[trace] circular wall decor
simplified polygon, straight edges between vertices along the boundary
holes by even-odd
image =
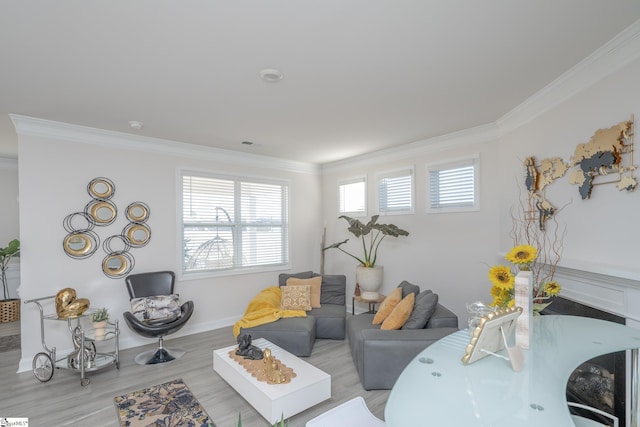
[[[94,223],[98,226],[105,226],[110,224],[114,222],[117,216],[117,208],[113,202],[106,200],[95,200],[88,203],[85,208],[85,212],[93,219]]]
[[[77,212],[67,215],[63,221],[63,225],[68,234],[63,241],[63,249],[68,256],[78,259],[89,257],[100,247],[100,237],[93,230],[96,226],[104,227],[116,222],[118,211],[116,204],[111,200],[115,193],[115,185],[110,179],[103,177],[98,177],[91,180],[87,185],[87,191],[92,200],[86,204],[83,212]],[[130,253],[131,248],[137,248],[145,246],[149,243],[151,236],[151,229],[146,223],[150,215],[150,208],[143,202],[137,201],[128,205],[125,212],[128,224],[123,227],[120,235],[113,235],[105,239],[102,243],[102,247],[106,254],[102,262],[102,269],[105,275],[111,278],[119,278],[124,276],[132,270],[135,262],[134,258]]]
[[[90,196],[97,199],[108,199],[112,198],[115,193],[115,186],[111,180],[107,178],[102,177],[98,177],[90,181],[87,187],[87,190]]]
[[[126,209],[125,214],[128,220],[132,222],[142,223],[147,221],[149,217],[150,213],[149,207],[144,203],[139,201],[130,204]]]
[[[123,233],[128,240],[132,247],[136,248],[145,246],[149,242],[151,235],[151,231],[146,224],[141,224],[131,223],[123,228]]]
[[[92,230],[81,230],[79,231],[74,231],[68,234],[63,241],[63,247],[66,254],[73,258],[78,258],[80,259],[89,257],[97,250],[98,244],[98,237]]]

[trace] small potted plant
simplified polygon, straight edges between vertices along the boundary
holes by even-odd
[[[375,215],[365,224],[357,219],[346,216],[338,217],[347,221],[348,225],[347,230],[360,240],[360,247],[363,251],[363,256],[357,256],[340,247],[349,241],[349,239],[335,243],[323,249],[323,251],[329,249],[337,249],[358,261],[359,265],[356,270],[356,283],[359,289],[362,289],[361,296],[367,300],[377,300],[379,296],[377,290],[382,284],[383,268],[377,264],[377,255],[379,246],[385,237],[389,236],[393,237],[408,236],[409,232],[401,229],[395,225],[391,224],[382,224],[376,223],[380,215]]]
[[[100,308],[92,314],[92,319],[95,336],[95,340],[100,340],[104,339],[107,323],[107,321],[109,318],[108,308]]]
[[[8,246],[4,248],[0,248],[0,272],[3,290],[3,298],[0,302],[0,323],[5,322],[9,322],[19,320],[20,316],[20,303],[19,299],[10,297],[7,278],[7,273],[8,265],[12,258],[20,256],[20,244],[19,240],[15,239],[9,242]]]

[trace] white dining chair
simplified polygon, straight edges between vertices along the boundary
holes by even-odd
[[[356,426],[361,427],[385,427],[386,423],[373,415],[370,411],[362,397],[358,396],[333,408],[318,416],[310,420],[306,423],[306,427],[352,427]]]

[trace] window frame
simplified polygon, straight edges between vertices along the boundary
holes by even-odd
[[[443,213],[466,212],[474,212],[480,210],[480,155],[476,154],[467,157],[441,162],[430,163],[426,165],[426,213]],[[436,207],[432,206],[432,172],[439,172],[457,169],[468,166],[473,166],[473,175],[474,199],[472,205],[466,206],[455,205],[449,206],[440,206]]]
[[[344,215],[352,217],[366,217],[368,210],[367,183],[367,179],[366,175],[356,177],[338,180],[337,185],[337,198],[338,216]],[[342,206],[342,187],[348,185],[360,183],[361,181],[364,187],[363,190],[363,211],[345,211],[341,210]]]
[[[178,277],[182,280],[188,280],[213,277],[218,277],[284,270],[289,269],[291,264],[290,237],[290,193],[291,189],[290,180],[279,179],[257,176],[215,173],[208,171],[189,169],[179,169],[177,175],[177,195],[178,225],[177,230],[178,240]],[[237,211],[234,218],[233,225],[236,229],[236,233],[240,233],[242,226],[252,226],[242,223],[240,206],[242,201],[238,199],[241,184],[243,183],[281,186],[284,192],[284,200],[281,200],[282,218],[282,228],[281,237],[284,241],[281,249],[283,253],[280,263],[260,265],[239,266],[235,264],[230,268],[216,270],[212,269],[186,270],[185,253],[185,229],[183,179],[190,176],[208,179],[232,181],[234,186],[234,204]],[[237,246],[241,239],[234,239],[234,257],[236,256]]]
[[[407,215],[415,213],[415,166],[413,165],[409,167],[398,168],[382,172],[376,174],[376,179],[377,183],[376,192],[377,201],[376,205],[378,214],[382,216],[399,215]],[[410,207],[406,209],[382,209],[381,204],[382,203],[381,196],[382,191],[381,190],[382,180],[389,178],[399,178],[408,175],[410,178]]]

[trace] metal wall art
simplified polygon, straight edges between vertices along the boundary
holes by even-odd
[[[578,192],[582,200],[588,200],[591,196],[594,186],[605,184],[615,184],[618,190],[630,192],[635,190],[638,183],[634,175],[638,166],[633,163],[633,152],[634,118],[632,114],[630,120],[621,122],[609,128],[597,130],[588,141],[577,145],[573,154],[567,162],[559,157],[547,158],[539,161],[533,156],[526,158],[524,163],[525,171],[525,186],[535,203],[536,212],[531,212],[531,216],[537,216],[540,230],[544,230],[544,223],[556,213],[557,209],[546,197],[546,188],[551,184],[557,181],[568,173],[570,184],[578,185]]]
[[[68,256],[77,259],[87,258],[94,254],[100,245],[100,238],[94,227],[106,227],[114,223],[118,216],[118,210],[116,205],[112,200],[115,194],[115,185],[109,178],[99,177],[90,181],[87,186],[87,191],[92,200],[86,204],[83,212],[75,212],[64,218],[63,225],[67,233],[63,241],[63,249]],[[102,262],[102,271],[107,277],[116,279],[125,276],[133,269],[135,261],[129,250],[133,248],[139,248],[147,245],[151,237],[151,230],[147,222],[150,216],[150,208],[143,202],[137,201],[128,205],[125,211],[125,216],[128,222],[118,234],[107,237],[101,245],[106,254]]]

